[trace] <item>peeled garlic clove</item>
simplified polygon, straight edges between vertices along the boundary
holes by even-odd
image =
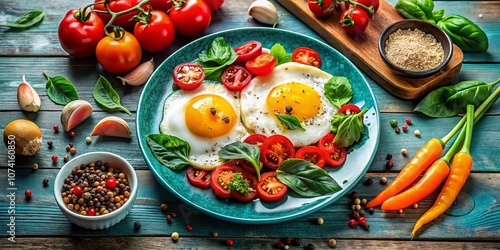
[[[41,104],[41,100],[38,93],[37,92],[30,84],[26,82],[25,77],[24,75],[23,77],[23,82],[18,86],[17,93],[17,99],[20,106],[22,110],[32,112],[37,112],[40,108]]]
[[[255,0],[250,6],[248,10],[248,14],[260,22],[271,25],[275,25],[279,20],[279,19],[276,7],[269,1],[267,0]]]
[[[152,59],[143,63],[136,68],[125,76],[123,77],[118,77],[121,81],[123,85],[139,86],[147,82],[147,81],[153,73],[155,68],[155,66],[152,57]]]
[[[98,124],[96,125],[91,133],[91,136],[108,136],[126,138],[130,138],[131,134],[129,126],[127,122],[123,119],[119,117],[115,116],[109,116],[100,120]]]
[[[61,113],[61,122],[66,132],[67,132],[82,122],[92,114],[93,109],[90,103],[84,100],[75,100],[66,104]]]
[[[41,149],[42,145],[42,134],[41,130],[34,122],[24,119],[18,119],[10,122],[4,129],[3,138],[5,146],[8,147],[9,151],[13,149],[16,155],[21,155],[30,156],[35,154]]]

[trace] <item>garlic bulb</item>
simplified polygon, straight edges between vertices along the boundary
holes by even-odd
[[[23,82],[18,86],[17,93],[17,99],[20,106],[22,110],[32,112],[37,112],[40,108],[41,104],[41,100],[38,93],[37,92],[30,84],[26,82],[25,76],[23,74]]]
[[[250,6],[248,10],[248,14],[254,18],[259,22],[271,25],[275,25],[278,23],[279,19],[276,7],[270,1],[266,0],[255,0]]]

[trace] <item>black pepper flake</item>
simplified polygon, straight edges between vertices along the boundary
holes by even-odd
[[[229,124],[230,120],[231,119],[227,116],[223,116],[222,119],[226,124]]]
[[[288,104],[285,108],[286,114],[290,114],[292,112],[293,108],[289,105]]]
[[[213,107],[210,108],[210,113],[213,115],[217,114],[216,113],[216,109]]]

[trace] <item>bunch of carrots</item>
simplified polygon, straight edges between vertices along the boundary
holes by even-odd
[[[412,232],[412,239],[415,234],[422,226],[438,217],[448,209],[452,205],[466,181],[470,173],[472,165],[472,158],[469,150],[471,143],[473,126],[495,102],[500,97],[500,88],[497,88],[478,108],[474,113],[474,105],[468,105],[466,114],[452,130],[442,139],[432,138],[420,149],[400,172],[393,181],[372,200],[365,206],[369,208],[381,205],[382,210],[397,210],[405,208],[425,198],[438,188],[441,183],[446,180],[433,206],[423,215],[419,219],[416,223]],[[463,126],[463,128],[446,154],[442,157],[438,159],[443,151],[445,146],[451,139]],[[420,175],[420,174],[427,169],[425,173],[413,186],[409,187]],[[451,160],[451,168],[449,165]]]

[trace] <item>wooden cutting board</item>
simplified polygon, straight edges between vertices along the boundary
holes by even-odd
[[[309,10],[307,0],[276,0],[317,33],[332,46],[343,54],[348,58],[359,68],[385,89],[394,95],[406,99],[415,99],[424,95],[437,87],[444,85],[452,81],[460,71],[463,59],[463,52],[454,44],[452,58],[444,69],[428,77],[422,78],[408,78],[394,74],[388,66],[383,61],[378,51],[378,40],[382,32],[386,27],[395,22],[404,19],[393,6],[384,0],[380,0],[380,6],[374,17],[363,34],[352,37],[345,33],[338,23],[340,18],[340,10],[334,11],[334,14],[325,18],[319,18],[313,15]]]

